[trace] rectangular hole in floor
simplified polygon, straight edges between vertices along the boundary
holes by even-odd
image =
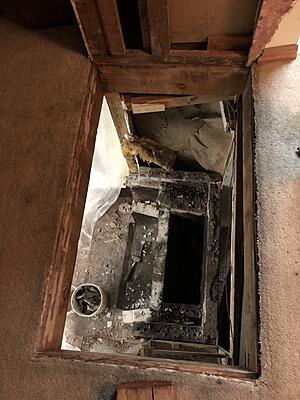
[[[235,221],[233,195],[237,190],[236,176],[242,155],[236,146],[237,130],[235,111],[230,116],[222,114],[222,108],[219,102],[188,105],[166,108],[165,113],[157,112],[133,115],[136,137],[146,137],[158,144],[177,151],[176,160],[170,173],[146,161],[139,165],[138,174],[129,174],[119,143],[117,133],[107,104],[104,99],[99,125],[86,205],[71,294],[82,284],[88,282],[102,288],[107,296],[107,307],[91,318],[85,318],[75,313],[71,306],[67,315],[62,349],[70,348],[87,352],[110,353],[222,364],[238,365],[237,359],[242,348],[243,326],[232,321],[241,321],[241,310],[244,306],[242,297],[231,307],[236,291],[244,282],[235,280],[233,251],[236,239],[231,228],[240,222]],[[209,140],[204,153],[202,143],[196,140],[194,132],[200,132],[203,138],[213,140],[213,145]],[[215,151],[218,150],[218,164],[215,163]],[[237,267],[244,269],[242,261]],[[234,156],[239,159],[239,163],[235,163]],[[234,111],[237,105],[231,104]],[[240,245],[243,251],[243,240]]]
[[[192,304],[200,304],[201,294],[201,288],[202,268],[204,244],[204,228],[205,218],[192,215],[186,215],[171,213],[169,223],[169,230],[164,282],[163,301],[167,303]]]

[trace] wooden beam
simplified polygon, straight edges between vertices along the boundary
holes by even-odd
[[[202,104],[216,102],[223,100],[232,100],[234,97],[228,97],[224,96],[222,99],[220,96],[212,95],[204,95],[182,96],[175,96],[150,95],[146,96],[126,96],[125,99],[126,106],[128,110],[132,110],[133,107],[142,106],[148,106],[157,105],[164,106],[164,108],[169,108],[180,107],[189,105]]]
[[[102,92],[96,68],[91,67],[88,83],[88,92],[84,100],[80,125],[78,131],[73,157],[70,162],[65,197],[61,212],[61,222],[57,233],[55,250],[49,274],[38,339],[36,346],[37,351],[56,350],[60,350],[68,305],[69,297],[76,257],[79,237],[84,209],[94,148],[94,146],[102,101]]]
[[[242,330],[241,332],[242,336],[240,354],[240,365],[254,372],[258,372],[258,336],[257,313],[258,296],[257,285],[256,256],[256,229],[254,211],[254,204],[255,200],[254,189],[254,157],[253,159],[254,124],[252,90],[251,78],[249,78],[243,94],[243,191],[243,210],[244,232],[244,284],[243,291]]]
[[[131,109],[133,113],[134,114],[138,114],[156,112],[161,112],[165,111],[165,105],[160,103],[149,104],[147,103],[139,103],[141,104],[136,103],[132,103],[131,105]]]
[[[60,351],[50,351],[42,353],[35,353],[34,357],[35,359],[39,358],[47,359],[52,358],[66,360],[76,360],[87,363],[113,365],[130,366],[136,367],[141,369],[154,368],[193,373],[199,374],[200,373],[230,378],[243,379],[247,380],[256,378],[256,374],[250,371],[237,367],[219,364],[203,363],[199,363],[177,360],[156,359],[154,358],[143,357],[126,354],[89,353],[67,350],[62,350]]]
[[[100,14],[105,35],[109,48],[110,54],[115,55],[121,55],[126,53],[126,49],[124,41],[122,29],[116,0],[96,0]]]
[[[238,35],[220,34],[208,35],[208,41],[207,50],[231,50],[233,51],[246,50],[250,48],[251,42],[252,40],[250,35]]]
[[[175,64],[193,64],[214,65],[219,67],[226,66],[236,66],[245,67],[247,59],[245,52],[221,50],[214,50],[210,51],[206,50],[170,50],[169,54],[164,56],[154,56],[142,50],[136,49],[129,49],[124,56],[100,56],[95,59],[95,63],[99,65],[122,65],[126,66],[128,65],[133,66],[150,65],[154,65],[158,63]]]
[[[284,15],[291,10],[296,0],[263,0],[260,11],[256,27],[254,34],[252,44],[249,53],[247,64],[249,66],[260,56],[268,43],[269,43],[278,27],[281,20]]]
[[[148,14],[150,35],[151,51],[152,55],[164,55],[168,54],[170,47],[169,17],[169,9],[168,0],[147,0],[147,10]]]
[[[89,56],[92,61],[95,61],[95,56],[103,56],[108,54],[105,40],[104,36],[100,22],[98,10],[96,4],[94,0],[88,2],[85,0],[71,0],[71,1],[76,18],[79,25],[84,42]]]
[[[101,81],[106,92],[136,93],[147,94],[173,94],[190,95],[194,94],[201,95],[211,95],[223,97],[226,96],[232,96],[242,93],[246,80],[248,72],[246,68],[217,67],[192,64],[181,65],[167,64],[157,64],[150,67],[140,66],[136,67],[128,66],[124,68],[120,66],[103,66],[99,67]]]
[[[297,58],[298,45],[297,44],[293,44],[291,45],[286,45],[268,48],[265,48],[261,57],[259,57],[258,62],[260,64],[269,62],[282,61],[289,61],[293,60]]]
[[[143,44],[144,49],[150,49],[151,45],[150,39],[149,24],[147,8],[147,0],[138,0],[139,13],[142,36]]]
[[[131,136],[129,126],[128,117],[127,113],[125,109],[125,105],[119,93],[106,93],[105,95],[109,108],[115,126],[120,142],[122,143],[126,135]]]

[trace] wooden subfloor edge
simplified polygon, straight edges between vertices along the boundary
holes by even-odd
[[[31,360],[39,360],[53,358],[60,360],[78,361],[84,363],[102,364],[107,365],[135,367],[142,369],[155,368],[161,370],[165,370],[201,374],[217,376],[241,380],[247,380],[252,381],[257,378],[257,374],[239,367],[214,364],[190,362],[186,361],[161,359],[137,356],[125,354],[114,354],[88,353],[76,351],[63,350],[59,351],[36,352]]]
[[[77,246],[80,232],[91,165],[96,134],[102,101],[102,91],[96,67],[91,64],[87,84],[85,97],[82,103],[82,108],[77,137],[74,141],[73,153],[70,159],[66,186],[56,238],[53,251],[52,262],[49,269],[44,302],[36,348],[38,350],[56,350],[60,349],[66,315],[77,251]]]

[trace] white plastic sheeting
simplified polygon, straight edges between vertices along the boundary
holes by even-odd
[[[79,247],[86,247],[90,246],[92,238],[94,226],[97,221],[111,206],[118,198],[122,186],[128,173],[128,169],[127,164],[122,154],[119,140],[109,109],[106,99],[104,97],[101,111],[97,134],[88,190],[79,243]]]

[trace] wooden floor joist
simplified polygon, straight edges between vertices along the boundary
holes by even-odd
[[[97,7],[95,1],[88,2],[84,0],[71,0],[71,1],[76,18],[89,56],[93,62],[95,56],[101,56],[108,55],[107,48]]]
[[[169,17],[168,0],[147,0],[147,11],[148,15],[149,27],[151,50],[152,55],[163,55],[168,54],[170,47]]]
[[[116,0],[97,0],[97,3],[100,14],[105,35],[107,43],[109,48],[110,54],[115,55],[120,55],[125,54],[126,50],[124,42],[123,33],[120,21],[118,9]]]
[[[134,107],[143,106],[146,108],[146,106],[162,106],[166,109],[167,108],[179,107],[191,105],[200,104],[211,103],[223,100],[230,100],[234,98],[226,96],[222,97],[214,95],[202,95],[180,96],[172,96],[164,95],[166,96],[158,95],[146,95],[144,96],[134,96],[136,97],[126,96],[125,99],[125,103],[128,110],[132,110]]]
[[[155,64],[151,68],[142,66],[136,67],[129,66],[125,68],[118,66],[101,66],[99,69],[101,81],[106,92],[136,93],[147,94],[203,95],[226,96],[232,96],[242,93],[246,80],[248,74],[248,70],[244,68],[221,67],[203,66],[201,65]]]

